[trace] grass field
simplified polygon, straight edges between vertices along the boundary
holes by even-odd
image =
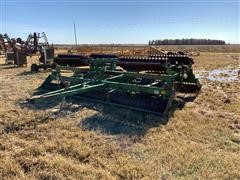
[[[50,72],[49,70],[34,74],[29,73],[30,68],[9,68],[5,66],[0,66],[0,179],[114,179],[240,179],[240,80],[225,82],[213,81],[206,78],[209,71],[216,69],[239,69],[239,62],[240,50],[237,52],[217,50],[215,52],[211,50],[200,53],[195,59],[194,70],[197,74],[206,71],[201,79],[202,90],[194,100],[185,99],[181,104],[174,104],[166,120],[152,115],[143,115],[127,110],[84,101],[80,102],[68,101],[59,113],[60,102],[56,101],[37,105],[29,105],[24,102],[44,80]]]

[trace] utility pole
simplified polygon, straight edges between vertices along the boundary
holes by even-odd
[[[74,27],[74,32],[75,40],[76,50],[77,48],[77,44],[78,46],[77,42],[76,29],[75,22],[73,23]]]

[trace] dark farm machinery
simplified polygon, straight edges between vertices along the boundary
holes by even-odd
[[[27,58],[28,48],[26,43],[24,42],[19,38],[15,39],[11,39],[7,34],[2,35],[1,33],[0,36],[0,44],[3,54],[5,54],[6,59],[5,60],[6,64],[12,64],[15,66],[23,66],[27,64]]]
[[[201,85],[194,75],[192,69],[193,60],[187,56],[183,55],[162,55],[143,57],[120,57],[108,55],[98,55],[96,54],[85,58],[85,63],[83,67],[57,66],[39,88],[39,89],[45,92],[41,94],[35,95],[28,100],[31,102],[37,102],[49,99],[70,97],[76,99],[84,99],[122,107],[139,111],[161,115],[165,115],[171,105],[176,91],[187,93],[192,93],[197,92],[201,89]],[[71,58],[68,58],[69,62],[71,62]]]
[[[48,41],[48,39],[45,33],[45,32],[40,33],[42,34],[38,33],[34,33],[35,40],[36,38],[34,46],[36,49],[40,54],[40,56],[38,64],[35,63],[31,65],[31,72],[38,72],[40,68],[41,69],[53,68],[55,67],[54,60],[54,49],[53,45],[50,45]],[[43,39],[42,43],[41,41],[40,43],[40,39]]]
[[[15,66],[21,67],[22,66],[27,65],[27,57],[35,54],[40,53],[39,64],[33,64],[31,68],[32,71],[36,71],[40,68],[47,68],[52,64],[54,56],[54,50],[53,46],[49,45],[47,37],[45,33],[43,31],[40,35],[40,33],[33,32],[35,33],[30,33],[25,41],[20,38],[10,38],[8,34],[0,34],[0,46],[3,53],[6,57],[6,64],[12,64]]]

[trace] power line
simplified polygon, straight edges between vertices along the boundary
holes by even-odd
[[[75,25],[75,29],[76,27],[87,28],[91,27],[102,28],[112,28],[117,27],[115,28],[130,27],[144,26],[161,25],[175,24],[194,23],[204,23],[223,22],[230,22],[234,21],[239,22],[239,18],[235,17],[226,17],[222,18],[195,18],[183,20],[180,20],[176,18],[174,18],[170,20],[169,19],[167,20],[162,19],[144,23],[138,22],[140,23],[126,23],[128,22],[123,23],[119,23],[95,24],[80,24],[76,26],[76,23]],[[61,29],[69,29],[69,24],[65,24],[67,25],[54,26],[54,28]],[[35,28],[38,29],[40,28]]]
[[[189,20],[184,20],[180,21],[176,19],[174,19],[171,21],[161,21],[161,20],[157,22],[139,23],[122,23],[104,24],[96,24],[92,25],[86,24],[79,25],[78,27],[109,27],[118,26],[116,27],[123,26],[137,26],[150,25],[167,24],[185,23],[195,23],[200,22],[198,23],[207,22],[213,22],[230,21],[234,21],[238,20],[239,22],[239,18],[234,17],[231,17],[227,18],[213,18],[211,19],[197,18]]]

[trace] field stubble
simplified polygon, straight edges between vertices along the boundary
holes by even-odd
[[[240,90],[239,81],[229,82],[212,81],[205,78],[201,79],[203,86],[202,90],[194,101],[188,102],[180,109],[176,103],[167,122],[155,116],[142,116],[141,114],[113,107],[109,108],[100,104],[85,102],[77,103],[73,101],[67,101],[62,111],[58,113],[59,101],[49,102],[35,106],[22,104],[44,80],[51,71],[46,71],[35,74],[29,73],[29,68],[5,68],[3,65],[0,69],[0,173],[1,179],[19,178],[24,179],[63,179],[67,178],[72,179],[137,179],[141,178],[150,179],[164,178],[169,179],[179,178],[188,179],[199,178],[222,179],[240,179],[240,163],[239,159],[240,149]],[[195,59],[194,71],[199,72],[203,70],[212,70],[218,68],[239,68],[239,53],[210,53],[203,53]]]

